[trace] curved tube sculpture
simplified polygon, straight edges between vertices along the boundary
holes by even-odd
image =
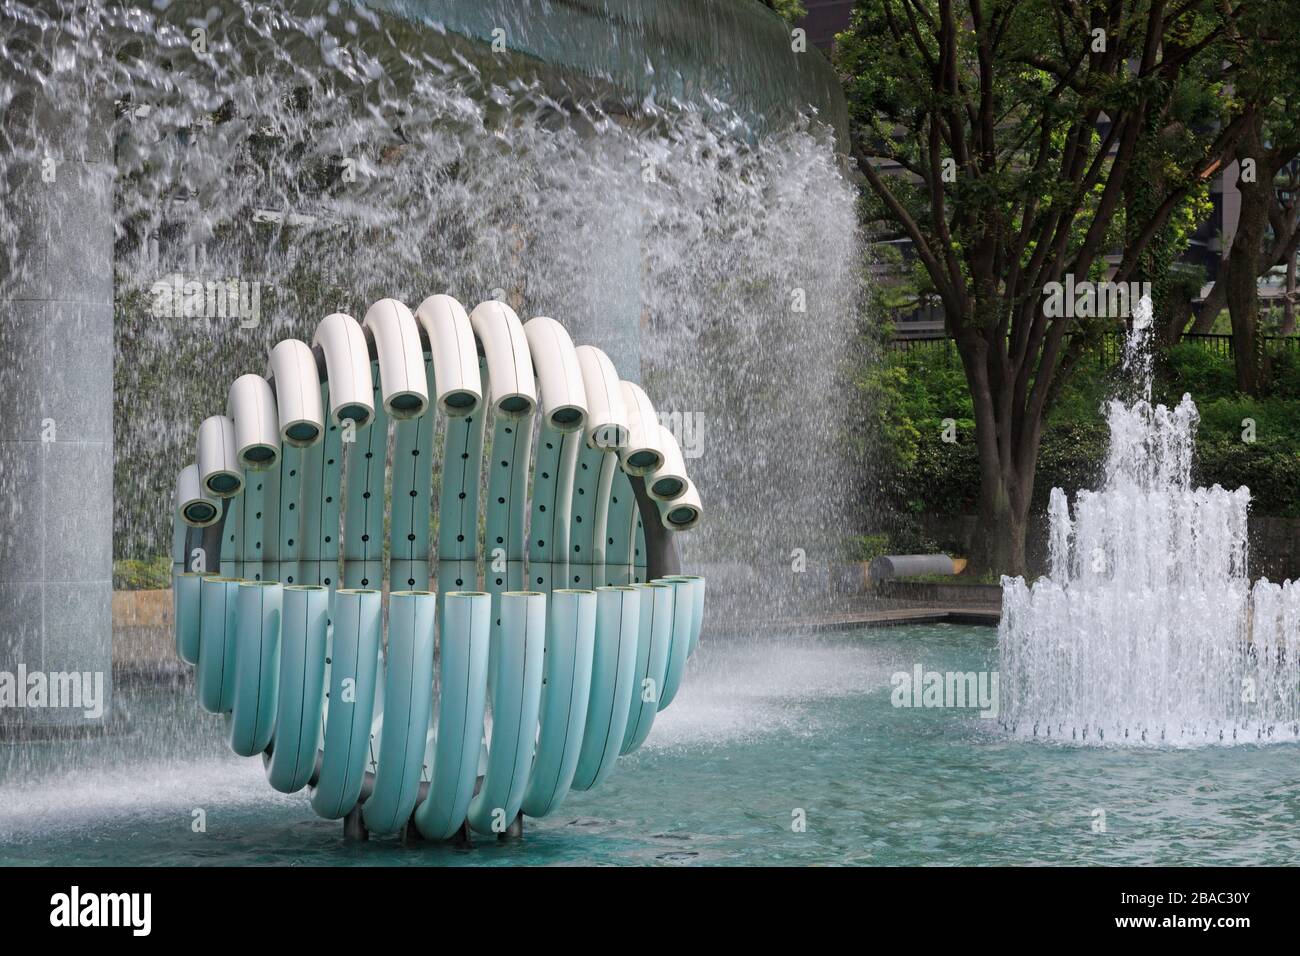
[[[451,296],[433,294],[413,312],[393,298],[374,303],[361,323],[341,312],[323,318],[310,344],[288,339],[271,348],[265,375],[242,375],[230,387],[226,414],[207,417],[199,429],[195,463],[179,471],[174,506],[173,566],[177,655],[195,666],[200,707],[225,717],[231,748],[243,756],[261,755],[271,787],[286,794],[307,789],[316,814],[344,821],[348,835],[417,831],[429,840],[517,832],[523,816],[551,815],[571,790],[590,790],[646,739],[657,713],[674,700],[700,636],[705,579],[680,573],[673,533],[697,525],[704,513],[678,444],[641,387],[621,379],[604,351],[574,344],[560,322],[541,316],[524,323],[501,301],[483,302],[469,313]]]

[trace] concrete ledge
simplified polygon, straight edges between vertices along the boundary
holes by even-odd
[[[957,584],[896,581],[882,581],[877,585],[876,593],[881,597],[921,602],[938,605],[974,606],[981,609],[992,607],[1000,609],[1002,601],[1002,587],[998,584]]]

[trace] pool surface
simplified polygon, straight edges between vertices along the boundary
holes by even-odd
[[[304,792],[286,797],[269,789],[259,762],[229,755],[218,718],[197,714],[192,689],[123,691],[134,727],[129,735],[87,743],[0,744],[0,863],[21,865],[278,864],[404,865],[1127,864],[1293,864],[1300,860],[1300,744],[1172,749],[1068,745],[1011,738],[973,709],[894,707],[890,675],[900,671],[984,671],[996,666],[995,630],[968,626],[934,625],[866,630],[826,636],[725,641],[705,639],[674,705],[660,716],[644,750],[626,759],[600,788],[570,796],[551,819],[526,821],[525,840],[511,844],[478,837],[472,850],[378,838],[362,844],[344,844],[341,823],[315,818]]]

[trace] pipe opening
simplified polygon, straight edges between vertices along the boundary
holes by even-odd
[[[255,465],[268,465],[274,463],[278,454],[277,448],[267,445],[252,445],[242,453],[242,459],[247,463]]]
[[[192,523],[200,524],[212,521],[218,515],[215,507],[207,502],[191,502],[183,508],[183,514],[186,520]]]
[[[403,392],[394,396],[388,404],[392,411],[409,415],[413,417],[424,411],[425,401],[419,394],[412,392]]]
[[[685,485],[680,479],[671,477],[665,477],[654,482],[651,490],[657,495],[664,498],[673,498],[677,497],[683,493],[685,489]]]
[[[349,404],[340,408],[335,416],[341,423],[350,420],[358,427],[364,425],[369,419],[371,413],[369,409],[364,406],[357,404]]]
[[[510,396],[502,400],[499,407],[502,411],[513,414],[523,413],[531,409],[531,402],[526,398],[522,396]]]
[[[309,422],[297,422],[288,426],[285,430],[286,437],[294,442],[311,443],[317,439],[321,430],[315,425]]]
[[[479,399],[474,393],[466,391],[456,391],[448,394],[444,399],[443,403],[446,407],[458,409],[471,409],[476,406]]]
[[[566,406],[556,410],[551,416],[552,424],[556,426],[573,426],[581,423],[584,416],[582,410],[578,408],[570,406]]]
[[[697,519],[697,511],[693,507],[685,506],[680,506],[670,510],[668,514],[668,520],[675,525],[688,525]]]
[[[635,452],[628,457],[628,464],[636,468],[641,469],[653,470],[662,466],[662,457],[659,453],[652,450],[644,449]]]
[[[218,473],[207,480],[207,488],[215,493],[225,495],[232,494],[238,491],[242,483],[240,478],[230,473]]]

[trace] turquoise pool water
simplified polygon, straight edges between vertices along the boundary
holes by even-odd
[[[994,630],[941,625],[857,631],[829,636],[705,642],[673,707],[660,716],[645,751],[624,760],[609,781],[594,792],[572,795],[551,819],[529,822],[523,843],[479,842],[470,850],[384,839],[345,846],[340,825],[315,818],[304,795],[284,796],[269,790],[258,762],[228,755],[215,718],[197,716],[191,688],[128,693],[134,728],[131,736],[82,744],[0,745],[0,861],[9,864],[244,864],[443,865],[646,864],[1293,864],[1300,860],[1300,746],[1294,744],[1178,749],[1071,746],[1009,738],[973,710],[892,707],[890,675],[921,665],[928,671],[978,671],[996,666]],[[206,833],[191,830],[198,809],[206,817]],[[799,810],[807,820],[803,833],[791,828]]]

